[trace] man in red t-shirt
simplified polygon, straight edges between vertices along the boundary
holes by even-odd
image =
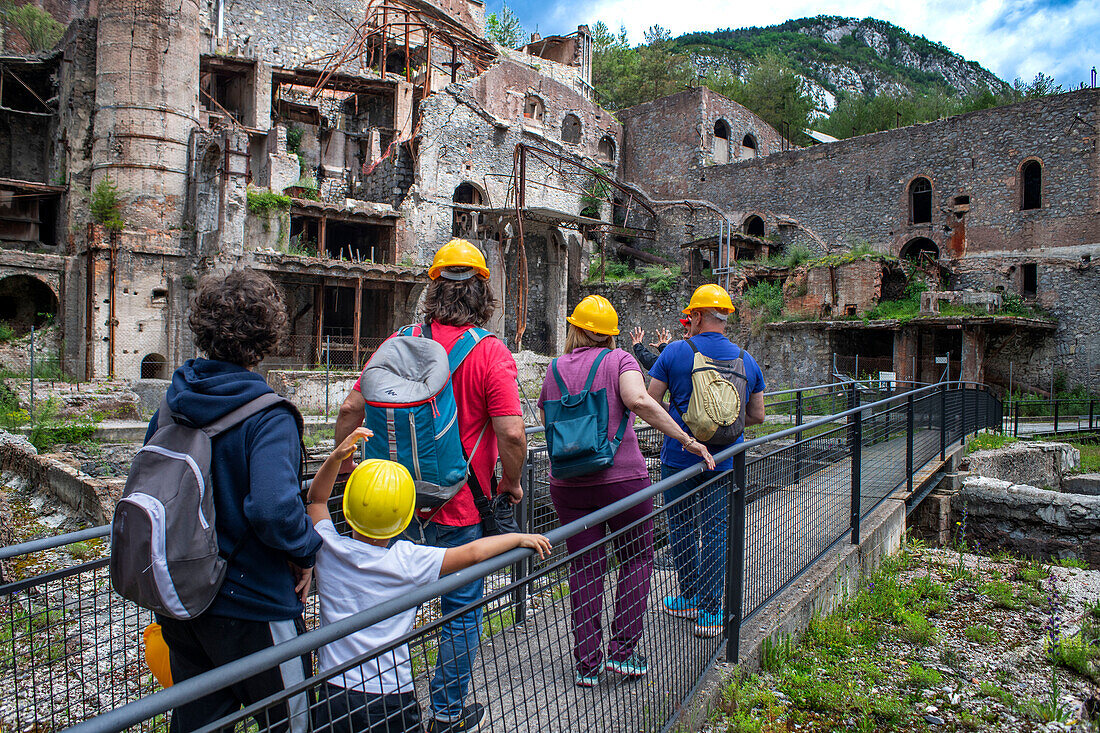
[[[498,457],[502,467],[497,493],[509,495],[513,504],[521,500],[520,474],[526,455],[526,441],[519,397],[517,368],[512,354],[498,338],[483,338],[451,376],[463,449],[471,458],[471,470],[488,498]],[[429,270],[430,283],[424,300],[424,321],[431,324],[431,336],[449,352],[461,335],[471,327],[484,325],[494,313],[495,299],[488,280],[489,274],[483,254],[466,240],[453,240],[439,249]],[[486,713],[479,703],[463,706],[479,644],[482,614],[480,609],[457,618],[442,627],[436,669],[430,684],[432,716],[427,728],[428,733],[477,730]],[[419,514],[407,532],[414,539],[437,547],[455,547],[482,537],[480,516],[473,500],[474,483],[469,484],[434,514],[430,510]],[[363,422],[365,403],[357,382],[343,403],[334,429],[337,445]],[[443,615],[483,597],[483,581],[479,579],[441,597]],[[342,468],[348,472],[353,467],[349,460]],[[478,445],[483,426],[486,430]]]

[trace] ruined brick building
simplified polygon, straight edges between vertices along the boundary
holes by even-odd
[[[503,306],[492,326],[512,344],[555,354],[563,345],[566,308],[589,291],[605,292],[642,326],[669,326],[687,290],[708,278],[736,286],[768,275],[744,265],[799,244],[822,256],[861,246],[918,263],[970,304],[1015,294],[1044,307],[1055,318],[934,314],[913,322],[861,322],[856,317],[905,286],[893,265],[859,260],[817,271],[776,274],[803,320],[742,334],[778,382],[822,381],[832,353],[861,353],[906,375],[935,378],[935,358],[945,354],[959,377],[992,378],[1011,360],[1020,379],[1040,382],[1053,363],[1075,383],[1089,382],[1100,361],[1094,255],[1100,255],[1100,91],[1088,90],[803,149],[740,105],[700,87],[613,114],[597,105],[591,85],[592,42],[585,26],[567,36],[534,37],[521,51],[489,43],[479,0],[332,0],[311,4],[280,0],[185,0],[180,4],[102,0],[43,6],[70,26],[54,52],[27,56],[9,28],[0,60],[0,318],[22,329],[53,315],[66,370],[79,377],[155,377],[191,354],[185,307],[196,278],[209,271],[244,265],[267,271],[286,292],[293,335],[274,364],[358,364],[397,325],[411,321],[425,283],[424,266],[437,244],[456,234],[478,242],[486,253]],[[681,267],[672,292],[654,293],[639,284],[613,287],[593,277],[611,257]],[[93,223],[88,204],[108,178],[121,191],[115,227]]]

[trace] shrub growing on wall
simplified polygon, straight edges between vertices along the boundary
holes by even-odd
[[[47,51],[55,47],[64,34],[65,26],[59,22],[47,11],[29,3],[19,7],[3,11],[3,16],[23,37],[32,53]]]

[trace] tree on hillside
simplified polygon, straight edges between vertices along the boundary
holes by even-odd
[[[1061,93],[1063,88],[1050,77],[1040,73],[1029,83],[1017,78],[1010,89],[1003,92],[994,92],[988,89],[965,96],[958,96],[939,91],[916,95],[891,94],[874,96],[848,95],[840,98],[831,116],[815,125],[816,129],[838,138],[843,138],[883,131],[897,127],[923,123],[956,115]]]
[[[792,68],[784,58],[776,54],[769,53],[762,57],[759,63],[750,70],[744,83],[731,73],[709,76],[703,83],[710,88],[744,105],[793,142],[800,143],[805,141],[803,130],[808,126],[810,114],[815,108],[806,83]]]
[[[512,49],[520,47],[527,40],[527,34],[519,18],[507,5],[503,4],[500,13],[490,13],[486,18],[485,24],[488,37],[500,45]]]
[[[621,28],[618,34],[613,34],[603,22],[597,22],[593,27],[593,83],[601,103],[612,109],[620,109],[656,99],[679,91],[691,83],[693,76],[689,60],[685,56],[671,52],[671,35],[668,30],[656,25],[646,31],[644,44],[634,47],[630,45],[625,28]]]

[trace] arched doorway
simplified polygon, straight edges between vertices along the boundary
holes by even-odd
[[[921,237],[911,240],[902,247],[900,253],[900,258],[914,261],[918,261],[925,258],[934,259],[938,259],[940,254],[938,246],[930,239]]]
[[[765,224],[763,219],[757,215],[751,215],[744,220],[743,229],[744,233],[752,236],[761,237],[765,237]]]
[[[0,322],[5,322],[18,336],[27,333],[32,327],[41,328],[57,314],[59,306],[58,298],[49,286],[36,278],[25,275],[14,275],[0,279]]]
[[[463,209],[461,205],[482,206],[486,201],[486,197],[483,191],[472,182],[464,182],[455,188],[452,197],[453,203],[457,205],[453,210],[452,237],[476,237],[476,223],[478,218],[475,212]]]
[[[167,378],[167,361],[164,356],[156,353],[150,353],[142,359],[140,367],[140,378],[145,379],[163,379]]]

